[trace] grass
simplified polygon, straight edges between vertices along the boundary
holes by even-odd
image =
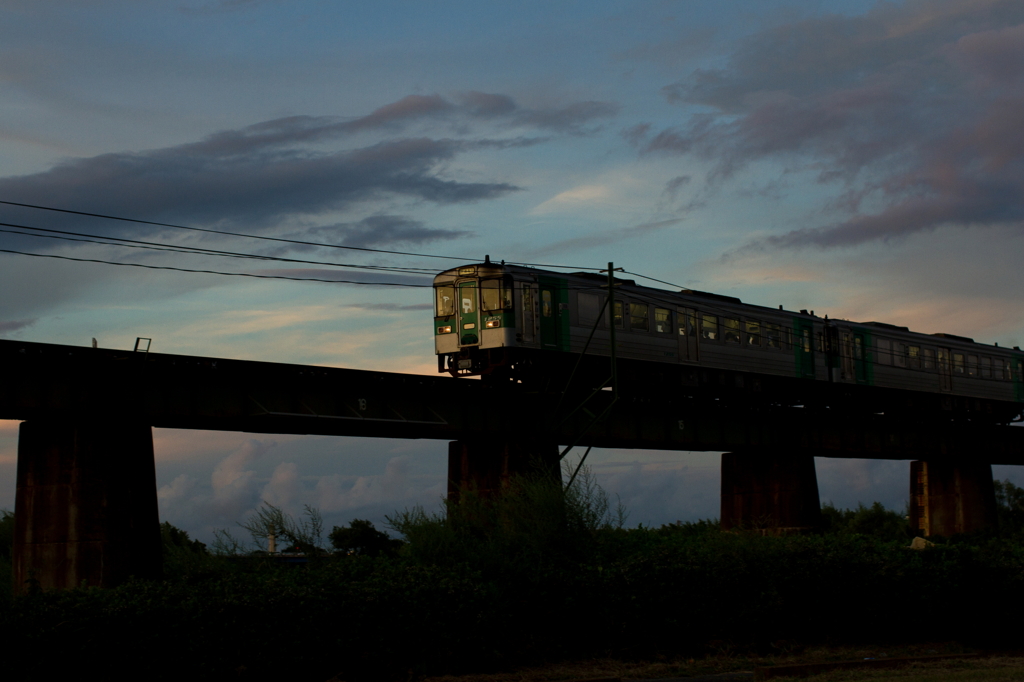
[[[527,667],[491,674],[433,676],[422,678],[421,682],[556,682],[568,680],[615,678],[626,680],[649,680],[708,676],[726,673],[750,672],[759,667],[858,660],[869,657],[907,657],[949,654],[973,653],[956,642],[932,643],[892,646],[839,646],[803,648],[788,642],[776,642],[777,651],[763,654],[736,651],[724,645],[719,653],[697,658],[655,658],[651,660],[592,659],[566,662],[550,665]],[[972,671],[1014,673],[1016,677],[978,677],[985,680],[1023,680],[1024,659],[1006,657],[931,662],[915,664],[913,668],[854,671],[844,670],[800,679],[818,681],[871,679],[876,680],[918,680],[907,675],[908,671],[919,672],[931,676],[923,679],[950,679],[942,676],[948,671],[968,673]],[[779,677],[771,679],[781,681],[796,679]]]

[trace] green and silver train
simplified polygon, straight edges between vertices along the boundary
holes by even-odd
[[[891,324],[822,318],[804,309],[796,312],[743,303],[737,298],[686,289],[675,292],[637,285],[634,280],[616,279],[614,308],[607,310],[607,276],[594,273],[559,273],[486,261],[445,270],[435,277],[435,345],[439,371],[458,376],[480,376],[491,381],[516,381],[559,391],[587,346],[577,376],[594,388],[607,379],[613,326],[620,392],[651,398],[666,395],[777,406],[798,405],[935,416],[994,423],[1020,420],[1024,403],[1024,352],[949,334],[922,334]]]

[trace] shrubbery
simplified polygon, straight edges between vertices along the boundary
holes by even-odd
[[[626,529],[602,492],[586,480],[564,500],[551,482],[516,480],[508,496],[489,502],[468,493],[444,514],[415,509],[393,515],[389,522],[405,539],[397,553],[373,550],[383,535],[361,520],[331,532],[341,552],[315,555],[303,566],[277,564],[263,554],[244,559],[217,556],[169,525],[163,526],[167,579],[133,583],[115,589],[54,592],[16,599],[0,612],[0,634],[22,662],[35,666],[25,679],[47,679],[79,670],[84,661],[102,661],[105,670],[148,679],[269,679],[283,676],[324,680],[341,673],[345,679],[407,679],[409,674],[484,670],[565,658],[700,654],[712,647],[731,646],[766,650],[781,639],[805,644],[948,640],[1000,647],[1004,614],[1018,611],[1024,590],[1024,551],[1019,543],[984,536],[955,538],[924,551],[909,550],[907,536],[898,534],[900,515],[877,506],[842,511],[825,507],[831,531],[817,535],[778,537],[720,531],[715,521]],[[1005,501],[1017,494],[1004,484]]]

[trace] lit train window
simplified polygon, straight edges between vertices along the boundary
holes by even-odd
[[[936,366],[935,361],[935,349],[924,348],[921,351],[923,369],[928,370],[934,370]]]
[[[991,358],[987,357],[980,357],[980,374],[981,378],[992,379],[992,362]]]
[[[913,369],[922,369],[921,349],[916,346],[907,346],[907,356],[908,366]]]
[[[967,355],[967,372],[968,376],[978,376],[978,356],[972,355]]]
[[[718,321],[717,316],[704,314],[701,319],[701,338],[708,340],[719,340],[718,327]]]
[[[964,355],[959,353],[953,353],[953,370],[955,374],[963,375],[965,372],[965,368]]]
[[[780,349],[782,348],[782,331],[780,326],[776,324],[768,323],[765,326],[765,339],[766,347]]]
[[[455,291],[453,285],[443,285],[435,287],[436,299],[436,316],[441,317],[452,316],[455,312]]]
[[[744,322],[746,343],[752,346],[761,346],[761,327],[759,322],[754,320],[748,320]]]
[[[1011,380],[1011,364],[1009,360],[1004,360],[1002,363],[1002,380]]]
[[[623,303],[617,300],[614,304],[614,311],[613,315],[614,325],[617,328],[623,328]]]
[[[649,308],[647,304],[629,303],[630,315],[630,326],[632,330],[643,331],[649,331]]]
[[[549,318],[553,316],[553,299],[551,290],[543,289],[541,293],[541,312],[543,317]]]
[[[481,281],[480,285],[481,289],[481,308],[485,311],[496,311],[510,309],[512,308],[512,289],[499,279],[487,279]]]
[[[740,323],[738,319],[728,318],[723,318],[722,322],[723,328],[723,338],[726,343],[740,343]]]
[[[671,313],[669,310],[656,307],[654,319],[655,331],[658,333],[672,333],[673,331],[671,320]]]

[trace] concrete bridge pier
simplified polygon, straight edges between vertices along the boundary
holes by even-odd
[[[995,527],[996,523],[996,504],[991,465],[986,463],[946,460],[921,460],[911,462],[910,491],[910,526],[922,535],[950,536]]]
[[[151,427],[145,424],[111,421],[70,422],[32,419],[21,424],[19,434],[13,570],[13,586],[16,594],[36,586],[44,590],[90,586],[111,587],[131,577],[156,577],[161,571],[161,548]]]
[[[448,477],[448,500],[458,501],[461,490],[474,489],[483,497],[495,496],[516,475],[534,475],[549,476],[554,480],[560,480],[559,450],[557,444],[532,441],[508,441],[482,438],[478,439],[467,439],[449,442]]]
[[[805,532],[819,528],[821,521],[819,496],[813,455],[790,455],[776,449],[758,452],[749,451],[723,453],[721,469],[721,526],[724,530],[735,529],[754,529],[771,534],[794,532]]]

